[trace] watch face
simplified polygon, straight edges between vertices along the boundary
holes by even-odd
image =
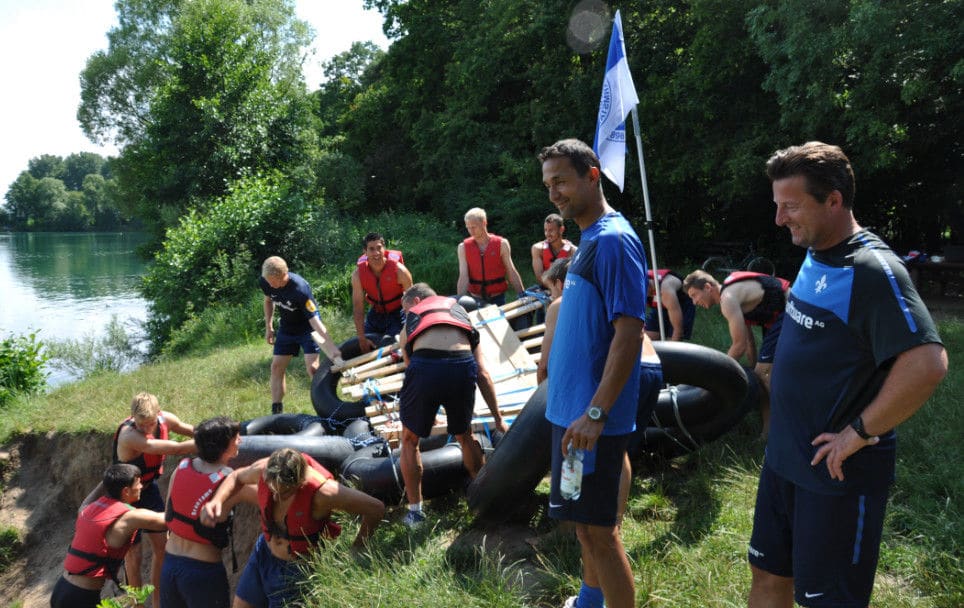
[[[603,415],[601,408],[594,406],[589,408],[587,414],[590,419],[594,421],[597,421],[601,419]]]

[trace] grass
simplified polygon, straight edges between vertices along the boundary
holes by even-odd
[[[543,483],[532,502],[537,506],[506,527],[493,528],[474,522],[463,501],[455,496],[432,500],[425,525],[413,534],[396,522],[404,511],[392,512],[367,551],[355,555],[347,546],[354,534],[352,521],[342,538],[313,556],[305,589],[308,605],[459,607],[506,606],[557,606],[579,586],[579,548],[572,535],[554,526],[538,507],[547,493]],[[751,414],[731,433],[691,455],[670,461],[638,462],[622,535],[636,578],[638,607],[743,607],[750,580],[745,555],[763,446],[757,439],[759,420]],[[952,361],[951,373],[928,404],[900,429],[897,478],[888,513],[873,605],[901,608],[949,608],[964,605],[964,532],[962,460],[964,372],[954,364],[964,350],[964,322],[949,319],[939,325]],[[15,400],[0,418],[0,443],[7,443],[21,433],[98,430],[108,436],[125,413],[131,396],[142,389],[158,393],[163,407],[194,423],[217,413],[244,419],[268,413],[270,348],[259,339],[238,346],[204,348],[202,354],[146,366],[127,374],[100,374],[45,395]],[[311,411],[308,380],[300,358],[289,366],[287,411]],[[695,341],[720,348],[728,344],[727,330],[715,313],[699,310]],[[322,314],[337,338],[353,334],[348,318]]]

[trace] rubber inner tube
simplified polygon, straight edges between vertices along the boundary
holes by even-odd
[[[269,455],[280,448],[291,448],[310,455],[334,474],[338,474],[344,461],[355,452],[356,446],[350,439],[343,437],[330,435],[322,436],[282,435],[247,435],[242,438],[238,455],[227,464],[234,468],[245,466]]]
[[[311,398],[312,404],[319,417],[325,420],[332,426],[338,426],[338,423],[365,417],[365,408],[366,404],[362,401],[355,402],[343,401],[338,395],[337,384],[343,373],[331,371],[332,362],[323,357],[319,367],[312,379],[311,390]],[[345,341],[340,346],[343,360],[348,360],[361,354],[357,337]],[[394,339],[388,336],[381,336],[374,334],[367,334],[368,338],[379,348],[390,345]],[[386,349],[383,356],[390,356]]]
[[[672,386],[661,391],[654,414],[662,426],[641,429],[640,449],[672,456],[683,454],[723,434],[739,421],[756,398],[756,390],[748,390],[755,379],[727,355],[706,347],[687,343],[657,342],[655,346],[662,360],[664,380]],[[470,509],[483,519],[500,522],[510,515],[513,498],[531,493],[548,472],[551,464],[551,425],[545,417],[547,385],[544,381],[531,397],[474,481],[467,487],[467,499]]]
[[[299,413],[284,413],[280,414],[268,415],[241,422],[241,435],[293,435],[320,436],[326,433],[325,429],[320,418],[312,415]]]

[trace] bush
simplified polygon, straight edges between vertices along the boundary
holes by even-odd
[[[160,350],[171,334],[193,314],[200,313],[214,303],[238,303],[244,301],[255,287],[261,261],[270,255],[281,255],[294,268],[304,265],[308,258],[307,253],[315,236],[312,232],[321,206],[308,201],[278,173],[245,178],[232,185],[227,195],[209,205],[204,213],[193,210],[181,218],[178,225],[168,230],[164,244],[144,278],[144,295],[152,302],[147,328],[154,350]]]
[[[37,392],[46,385],[46,373],[42,368],[49,357],[42,351],[42,344],[37,341],[34,333],[29,335],[12,337],[0,340],[0,407],[4,406],[16,395]]]
[[[23,546],[19,531],[15,528],[7,527],[0,530],[0,572],[4,571],[22,554]]]
[[[109,371],[120,372],[129,370],[137,366],[143,358],[143,354],[136,347],[137,337],[130,334],[114,314],[106,327],[103,335],[99,337],[88,335],[82,338],[49,343],[46,348],[52,364],[79,379],[98,373]]]

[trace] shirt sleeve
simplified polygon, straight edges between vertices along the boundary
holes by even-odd
[[[646,312],[646,262],[641,243],[633,234],[625,231],[616,231],[601,236],[596,260],[597,278],[607,309],[608,320],[613,323],[617,317],[624,315],[643,320]]]

